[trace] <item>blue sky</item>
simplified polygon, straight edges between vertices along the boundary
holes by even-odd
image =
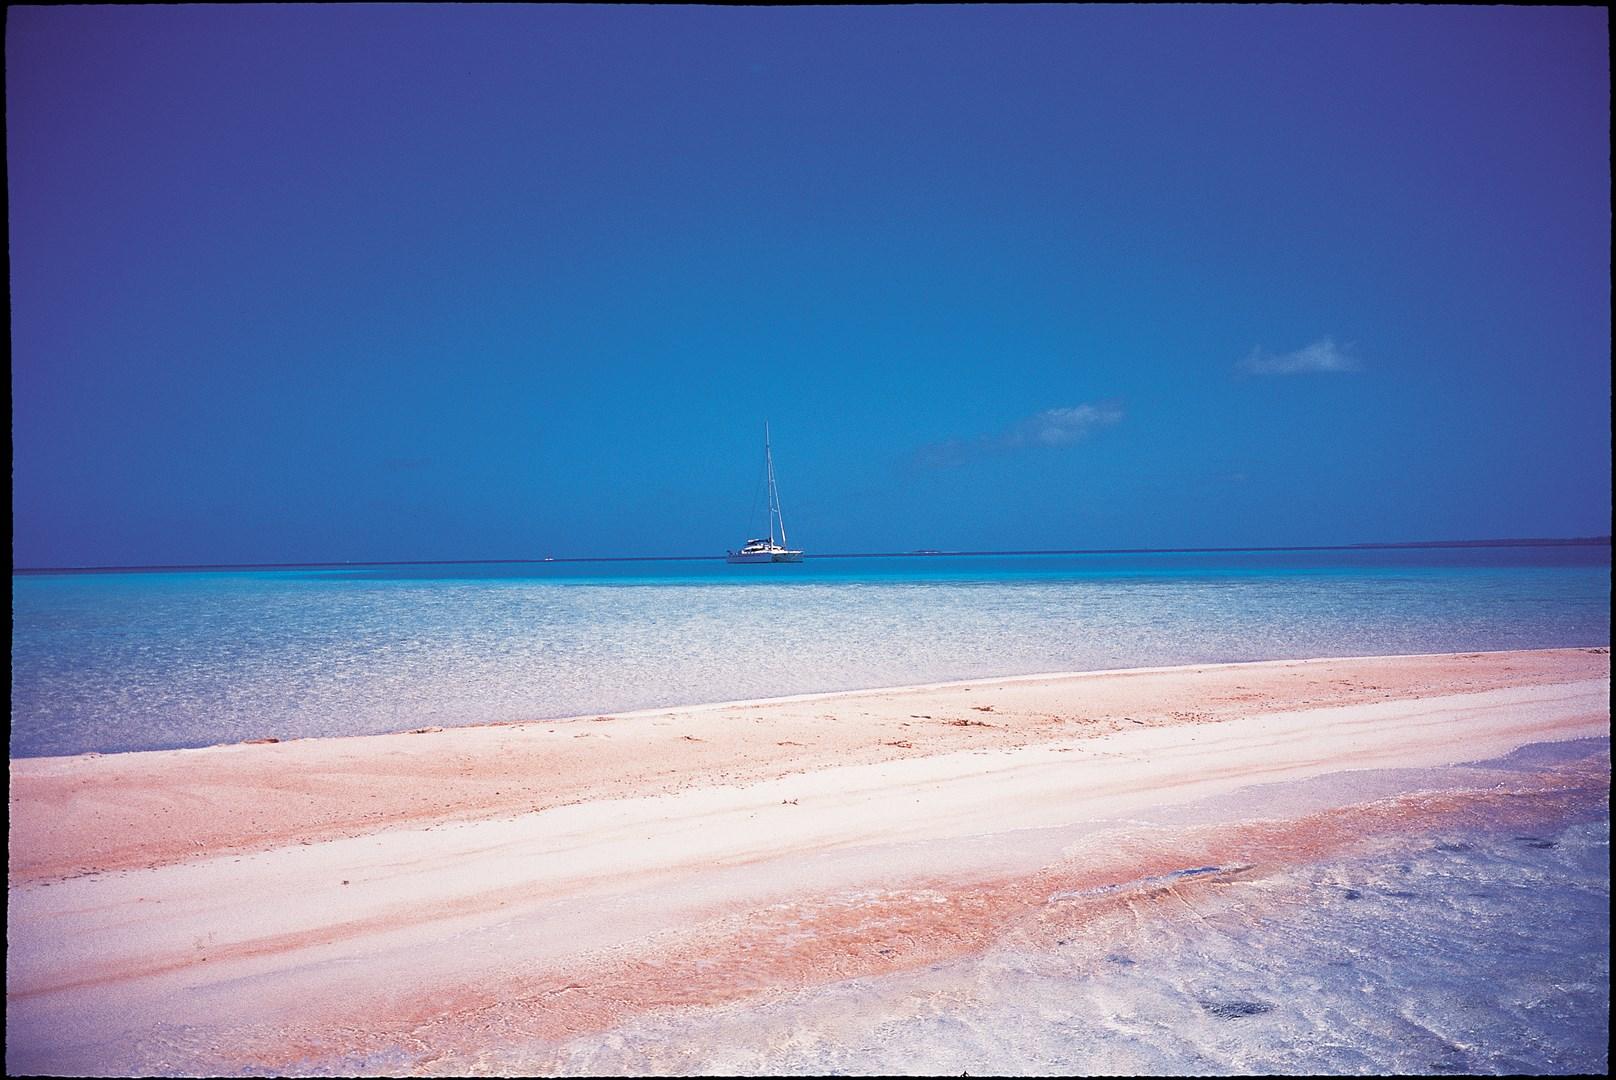
[[[1610,519],[1609,74],[1603,9],[1417,7],[1017,7],[180,6],[8,8],[6,81],[11,247],[14,566],[714,553],[750,536],[767,417],[792,541],[812,551],[1294,544],[1607,533]]]

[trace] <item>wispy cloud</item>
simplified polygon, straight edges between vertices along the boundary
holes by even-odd
[[[951,439],[925,446],[917,452],[916,459],[922,465],[937,467],[958,465],[980,454],[1011,451],[1029,448],[1050,448],[1070,445],[1090,436],[1098,430],[1121,422],[1124,414],[1120,406],[1112,401],[1046,409],[1016,422],[1000,432],[971,439]]]
[[[1350,352],[1350,345],[1338,346],[1331,338],[1325,338],[1296,351],[1285,353],[1269,353],[1258,347],[1237,364],[1237,371],[1252,375],[1286,375],[1312,373],[1336,373],[1361,371],[1361,364]]]
[[[1114,403],[1098,403],[1044,410],[1019,422],[999,437],[1005,446],[1062,446],[1081,440],[1100,428],[1120,422],[1123,415],[1121,408]]]

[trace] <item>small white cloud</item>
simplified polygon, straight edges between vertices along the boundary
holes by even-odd
[[[997,440],[1009,447],[1030,445],[1051,447],[1071,444],[1087,436],[1097,429],[1119,422],[1123,415],[1121,408],[1113,403],[1100,403],[1048,409],[1026,418],[1009,429]]]
[[[1341,373],[1361,370],[1361,364],[1349,352],[1350,346],[1338,346],[1331,338],[1325,338],[1293,352],[1276,354],[1266,352],[1259,347],[1255,349],[1237,365],[1237,369],[1245,374],[1260,375],[1285,375],[1311,373]]]
[[[1120,406],[1110,401],[1047,409],[1019,421],[1000,432],[968,440],[953,438],[920,448],[915,457],[919,464],[931,467],[958,466],[979,455],[1027,448],[1067,446],[1087,437],[1097,430],[1121,422],[1124,414]]]

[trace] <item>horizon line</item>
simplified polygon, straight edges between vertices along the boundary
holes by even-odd
[[[1304,545],[994,550],[945,550],[921,549],[892,552],[838,552],[804,555],[804,559],[1050,555],[1169,554],[1497,547],[1610,546],[1611,535],[1585,537],[1472,539]],[[146,572],[158,571],[203,570],[339,569],[394,566],[507,565],[562,563],[664,561],[714,561],[724,559],[725,555],[621,555],[491,559],[356,560],[271,563],[160,564],[38,567],[13,567],[13,574]]]

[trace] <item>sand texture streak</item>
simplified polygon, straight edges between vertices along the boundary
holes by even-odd
[[[500,1049],[596,1038],[640,1017],[757,1001],[853,979],[916,971],[979,952],[1008,933],[1033,934],[1100,917],[1121,886],[1194,870],[1197,889],[1347,850],[1369,838],[1463,815],[1502,794],[1496,783],[1407,772],[1497,758],[1522,747],[1609,734],[1609,654],[1602,649],[1294,661],[1019,678],[441,731],[11,762],[7,996],[7,1071],[81,1073],[518,1071]],[[1552,807],[1564,785],[1608,782],[1604,776],[1522,773],[1517,787]]]

